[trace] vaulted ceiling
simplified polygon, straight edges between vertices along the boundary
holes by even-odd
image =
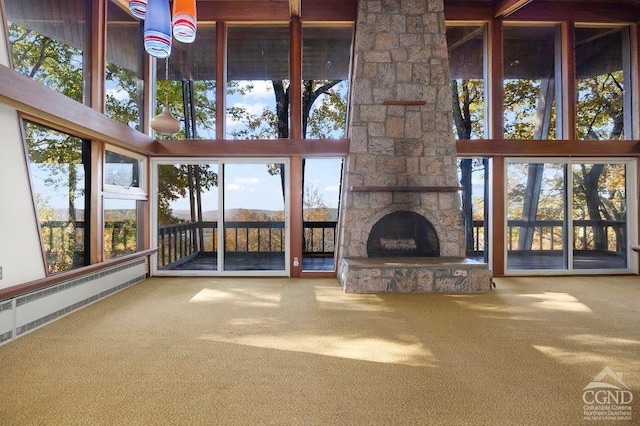
[[[640,22],[640,1],[635,0],[468,0],[444,0],[446,19],[488,19],[497,18],[561,20],[570,20],[574,18],[578,21],[607,20],[617,22]],[[292,15],[299,16],[304,20],[355,20],[357,13],[357,0],[198,0],[198,12],[200,20],[288,20]]]

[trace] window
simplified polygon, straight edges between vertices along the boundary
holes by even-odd
[[[555,52],[555,41],[556,27],[548,27],[504,26],[504,80],[503,84],[504,104],[504,139],[556,139],[556,85],[560,84],[556,75]]]
[[[216,30],[215,25],[206,23],[198,23],[197,36],[193,43],[180,43],[174,39],[170,58],[157,60],[156,81],[156,114],[160,113],[165,106],[169,106],[172,113],[182,124],[180,132],[174,135],[166,136],[158,135],[158,139],[216,139],[216,133],[216,48]]]
[[[447,31],[453,102],[454,133],[458,139],[484,139],[486,130],[485,119],[485,86],[484,65],[485,37],[486,29],[484,25],[476,25],[474,26],[448,26]]]
[[[326,270],[333,271],[335,267],[335,260],[337,237],[336,230],[337,226],[343,163],[343,158],[304,158],[303,182],[304,186],[303,191],[303,270]]]
[[[24,121],[24,129],[28,152],[31,182],[35,198],[43,248],[48,273],[55,273],[83,266],[88,264],[88,232],[85,220],[88,215],[88,193],[90,174],[88,170],[89,142],[73,136],[29,121]]]
[[[229,26],[227,36],[228,66],[227,84],[226,139],[272,139],[289,137],[289,60],[290,30],[288,25],[261,25],[241,26]]]
[[[144,223],[143,219],[144,203],[147,199],[146,188],[146,183],[143,179],[144,159],[131,153],[110,147],[105,152],[103,198],[103,253],[105,260],[127,254],[133,253],[142,248],[142,230],[140,224]]]
[[[37,8],[33,3],[19,0],[5,0],[9,44],[11,49],[14,70],[38,81],[46,86],[79,102],[86,102],[86,95],[83,90],[84,84],[84,66],[83,53],[86,49],[85,43],[89,40],[85,7],[88,3],[69,0],[53,0],[41,3]]]
[[[604,140],[631,139],[627,134],[630,130],[625,114],[625,104],[629,95],[625,92],[625,70],[629,65],[628,53],[629,49],[628,31],[626,27],[622,28],[576,28],[575,34],[576,80],[577,101],[576,106],[576,130],[578,139]],[[631,105],[626,106],[628,112]]]
[[[143,73],[144,51],[142,43],[136,43],[131,40],[142,40],[142,28],[139,20],[132,16],[127,8],[119,1],[111,0],[107,6],[107,31],[105,99],[105,113],[112,118],[137,130],[142,132],[141,115],[143,108]]]
[[[302,120],[303,138],[318,139],[345,138],[346,133],[346,118],[349,84],[350,54],[353,35],[353,26],[348,24],[343,26],[303,26],[302,95]]]
[[[458,172],[462,191],[461,198],[462,215],[465,234],[465,251],[467,257],[484,261],[488,261],[488,242],[489,234],[488,229],[489,225],[488,216],[488,194],[489,160],[485,158],[458,158]]]

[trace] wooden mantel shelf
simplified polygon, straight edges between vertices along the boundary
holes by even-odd
[[[453,186],[352,186],[349,191],[356,192],[455,192],[463,190],[463,187]]]
[[[409,105],[407,106],[417,105],[421,106],[422,105],[426,105],[426,101],[414,100],[387,100],[382,102],[385,105]]]

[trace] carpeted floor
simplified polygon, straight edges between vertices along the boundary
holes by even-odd
[[[0,347],[0,425],[366,425],[550,425],[597,424],[585,421],[583,390],[606,367],[619,374],[636,400],[631,419],[616,424],[640,424],[640,295],[640,277],[610,277],[534,278],[496,278],[497,289],[486,294],[462,295],[343,295],[335,280],[175,278],[152,278]]]

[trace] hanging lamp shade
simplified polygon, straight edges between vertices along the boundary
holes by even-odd
[[[180,124],[178,120],[173,116],[168,106],[165,106],[162,112],[154,117],[150,121],[150,125],[153,130],[160,134],[165,135],[171,135],[177,133],[180,129]]]
[[[173,27],[173,36],[179,41],[185,43],[192,43],[195,39],[196,35],[197,23],[196,0],[173,0],[173,19],[172,23]]]
[[[147,4],[147,0],[129,0],[129,9],[132,14],[137,18],[143,20],[145,19],[146,13]]]
[[[172,42],[171,27],[171,14],[168,0],[148,0],[144,25],[144,47],[149,55],[159,58],[165,58],[170,55]]]

